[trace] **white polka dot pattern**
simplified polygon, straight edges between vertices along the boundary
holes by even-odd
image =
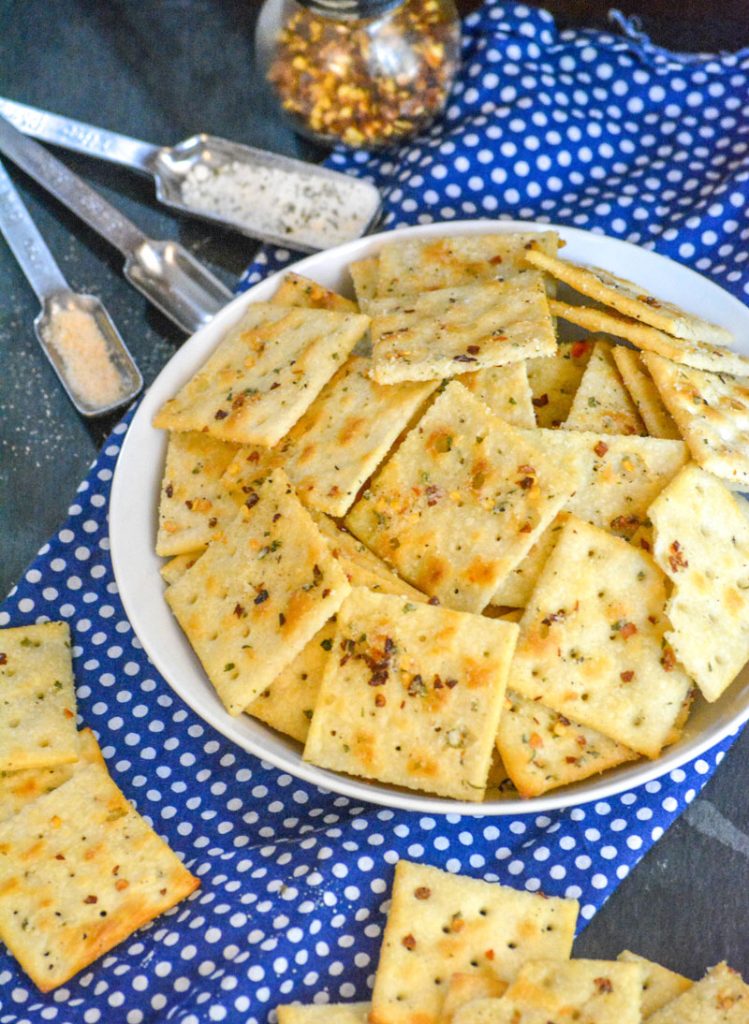
[[[111,477],[128,417],[116,429],[75,497],[67,523],[43,549],[0,609],[0,626],[62,618],[71,624],[81,716],[96,730],[115,780],[202,880],[200,892],[52,995],[40,997],[7,954],[0,954],[0,1024],[93,1024],[100,1021],[146,1024],[165,1019],[194,1024],[210,1021],[264,1022],[276,1002],[366,999],[375,969],[394,863],[402,856],[519,887],[580,899],[582,926],[703,787],[734,737],[670,775],[607,801],[550,814],[498,819],[436,818],[361,805],[306,785],[239,750],[195,718],[150,665],[122,610],[109,559],[106,516]],[[562,222],[626,238],[694,265],[740,297],[749,295],[749,149],[747,89],[749,54],[683,60],[639,40],[591,32],[559,33],[546,12],[491,2],[466,20],[464,68],[444,122],[396,154],[334,153],[331,165],[374,179],[384,193],[387,225],[490,215]],[[243,278],[244,287],[293,258],[285,249],[263,252]]]

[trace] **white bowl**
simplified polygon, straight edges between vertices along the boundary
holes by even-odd
[[[162,561],[154,554],[158,503],[166,446],[166,434],[151,427],[152,416],[200,367],[215,346],[251,302],[270,299],[282,274],[274,274],[232,301],[174,355],[147,392],[124,439],[113,482],[110,509],[110,537],[114,571],[125,610],[148,655],[172,688],[201,718],[245,750],[306,781],[362,801],[426,813],[499,814],[538,813],[605,798],[643,784],[697,757],[749,718],[749,672],[745,671],[716,704],[697,701],[682,738],[655,761],[640,761],[530,800],[504,799],[488,802],[459,802],[360,780],[316,767],[303,761],[299,745],[248,716],[231,717],[225,710],[164,599],[164,587],[159,571]],[[572,228],[555,227],[566,243],[563,256],[599,266],[642,283],[649,293],[672,301],[734,331],[739,351],[749,354],[749,310],[719,286],[677,263],[623,241]],[[506,221],[470,221],[433,224],[373,235],[303,259],[291,268],[333,289],[346,291],[350,288],[346,268],[351,262],[375,253],[383,242],[408,237],[542,230],[555,226]]]

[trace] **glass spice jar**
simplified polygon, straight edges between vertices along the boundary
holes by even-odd
[[[263,75],[273,85],[281,107],[299,133],[327,145],[342,143],[354,148],[376,148],[391,145],[420,131],[442,112],[459,65],[460,23],[453,0],[267,0],[257,26],[258,67]]]

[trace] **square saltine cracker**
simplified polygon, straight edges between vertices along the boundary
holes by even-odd
[[[357,587],[340,608],[331,656],[326,665],[304,752],[304,760],[329,769],[459,799],[479,800],[485,787],[510,664],[519,628],[514,624],[409,601],[399,595],[381,594]]]
[[[500,584],[523,557],[579,485],[578,456],[554,453],[544,445],[540,432],[519,429],[494,416],[457,381],[447,387],[377,475],[346,518],[347,527],[381,557],[388,560],[404,578],[449,607],[476,612],[483,610]]]
[[[588,432],[543,430],[535,432],[548,454],[578,458],[581,469],[581,482],[575,493],[566,504],[564,510],[537,540],[528,554],[507,577],[492,599],[492,605],[525,607],[539,574],[551,551],[567,514],[571,514],[630,540],[647,520],[647,511],[651,503],[686,463],[689,455],[686,445],[680,441],[644,437],[603,435]]]
[[[466,1006],[455,1015],[455,1024],[553,1024],[564,1022],[584,1024],[641,1024],[641,998],[642,968],[638,964],[613,961],[573,959],[565,961],[538,960],[524,964],[501,1000],[484,1000]]]
[[[713,476],[691,462],[664,490],[651,505],[648,513],[654,528],[653,557],[674,585],[665,611],[672,628],[665,634],[678,659],[692,676],[707,700],[713,703],[726,690],[749,660],[749,506],[743,497],[735,495]]]
[[[492,280],[507,280],[527,274],[526,254],[530,248],[537,248],[549,255],[556,253],[559,242],[558,234],[553,231],[512,233],[403,239],[387,243],[380,250],[377,277],[377,293],[379,297],[398,296]]]
[[[338,608],[350,589],[345,573],[294,493],[282,469],[270,471],[249,493],[235,520],[180,579],[166,590],[166,599],[230,714],[239,715],[292,660]]]
[[[388,386],[376,383],[370,376],[372,361],[368,357],[352,356],[325,386],[315,401],[275,449],[302,503],[332,516],[343,516],[353,503],[359,490],[386,456],[399,435],[437,386],[438,382],[409,382]]]
[[[521,633],[512,667],[511,688],[531,701],[538,700],[572,720],[588,726],[647,757],[656,758],[668,740],[693,683],[675,659],[665,637],[669,624],[665,614],[666,579],[650,556],[621,539],[571,516],[541,573],[520,624]]]
[[[490,367],[505,365],[528,358],[553,354],[556,349],[556,337],[542,278],[532,275],[503,282],[488,282],[423,292],[413,296],[375,300],[370,307],[373,368],[372,378],[383,384],[421,380],[436,380]]]
[[[0,629],[0,771],[50,767],[76,762],[79,755],[79,739],[76,727],[76,700],[72,665],[71,638],[68,624],[62,621]]]
[[[528,798],[537,796],[563,785],[570,785],[637,758],[636,753],[592,728],[581,725],[537,701],[529,701],[510,689],[506,697],[497,735],[497,749],[509,777],[521,796]]]
[[[148,922],[181,901],[198,887],[199,883],[121,793],[101,764],[92,764],[77,772],[61,786],[23,807],[17,815],[0,825],[0,933],[6,945],[42,992],[58,987]]]
[[[486,973],[501,981],[511,982],[525,962],[541,958],[567,960],[570,955],[579,908],[576,901],[520,891],[499,884],[453,874],[428,866],[401,860],[396,865],[391,904],[376,973],[370,1019],[373,1024],[438,1024],[447,983],[454,973]]]
[[[237,446],[196,431],[170,432],[160,499],[156,554],[169,557],[195,551],[206,547],[217,530],[236,515],[237,503],[221,483],[223,475],[238,451]]]
[[[685,366],[651,353],[643,353],[643,360],[665,404],[675,421],[695,460],[705,469],[724,480],[728,486],[740,490],[749,490],[749,378],[732,376],[725,373],[714,373]]]
[[[724,963],[720,963],[708,970],[704,978],[692,985],[688,990],[664,1005],[648,1018],[649,1024],[745,1024],[749,1018],[749,987],[738,972],[733,970]]]
[[[266,303],[253,303],[240,321],[219,343],[202,367],[154,417],[154,426],[171,430],[192,430],[203,431],[222,440],[243,444],[273,445],[284,436],[306,410],[367,330],[370,319],[360,315],[297,307],[292,308]]]
[[[730,331],[707,321],[668,302],[649,295],[643,287],[600,268],[574,263],[543,251],[533,250],[526,253],[526,263],[547,273],[582,294],[627,316],[673,336],[695,342],[709,342],[719,345],[732,345],[734,338]]]

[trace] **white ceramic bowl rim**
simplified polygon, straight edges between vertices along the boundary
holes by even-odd
[[[511,221],[455,221],[400,229],[367,237],[308,257],[272,275],[240,295],[180,348],[147,391],[124,439],[114,476],[110,505],[110,539],[114,573],[126,613],[149,658],[177,694],[207,723],[244,749],[276,767],[325,790],[345,795],[358,803],[372,803],[426,814],[511,815],[544,813],[610,797],[653,780],[693,760],[737,730],[749,717],[749,673],[745,672],[716,704],[699,703],[681,740],[655,761],[638,761],[596,777],[532,799],[502,799],[484,803],[455,801],[369,782],[321,769],[302,760],[300,746],[246,715],[234,719],[225,711],[165,602],[159,569],[163,561],[154,554],[157,508],[166,443],[164,434],[151,428],[153,414],[195,372],[218,341],[239,318],[249,302],[269,299],[282,275],[292,269],[332,288],[347,288],[345,268],[355,260],[371,255],[385,242],[404,237],[473,234],[514,231],[557,230],[567,244],[564,256],[601,266],[647,284],[649,292],[682,305],[731,329],[739,339],[749,338],[749,310],[719,286],[700,275],[653,252],[602,235],[563,226]],[[749,355],[749,342],[739,341],[737,347]]]

